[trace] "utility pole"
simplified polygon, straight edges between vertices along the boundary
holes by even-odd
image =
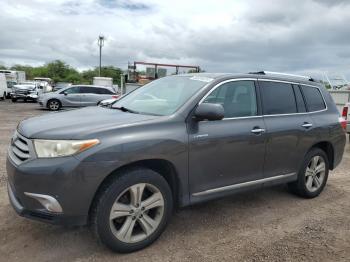
[[[101,76],[101,69],[102,53],[102,47],[104,46],[104,42],[105,38],[103,35],[99,35],[98,41],[99,51],[99,76]]]

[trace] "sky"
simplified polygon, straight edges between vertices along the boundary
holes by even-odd
[[[199,1],[193,0],[69,0],[1,0],[0,21],[1,28],[0,41],[0,64],[8,65],[19,64],[40,65],[56,59],[60,59],[81,70],[93,67],[98,65],[98,54],[97,38],[101,33],[106,39],[102,52],[103,65],[114,65],[125,69],[128,62],[138,61],[198,65],[207,72],[248,72],[260,70],[274,71],[310,75],[320,78],[324,72],[331,74],[344,74],[350,81],[350,1],[346,0],[206,0]]]

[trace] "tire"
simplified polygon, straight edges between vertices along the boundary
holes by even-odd
[[[328,158],[325,152],[318,148],[312,148],[306,155],[304,161],[300,170],[298,174],[298,180],[294,182],[288,184],[289,189],[294,193],[302,197],[307,198],[313,198],[318,196],[323,190],[327,182],[329,171],[329,163]],[[314,170],[314,166],[316,167]]]
[[[166,180],[159,174],[150,169],[138,167],[125,170],[121,173],[108,179],[101,187],[92,208],[91,215],[91,227],[98,239],[105,245],[114,251],[122,253],[128,253],[142,249],[153,243],[161,234],[164,230],[169,220],[172,213],[173,205],[172,192]],[[117,202],[119,207],[129,207],[121,211],[113,214],[112,209],[117,207]],[[130,192],[139,192],[143,192],[140,197],[141,201],[137,201],[137,195]],[[134,226],[131,230],[126,230],[123,235],[123,229],[130,228],[128,225]],[[158,201],[150,203],[151,197]],[[119,217],[110,217],[115,214]],[[140,203],[139,206],[134,203]],[[150,226],[153,222],[154,226]]]
[[[47,108],[52,111],[58,111],[61,107],[61,103],[60,101],[56,99],[51,99],[53,100],[49,100],[47,103]]]
[[[11,101],[15,103],[16,101],[17,103],[17,98],[12,98]]]

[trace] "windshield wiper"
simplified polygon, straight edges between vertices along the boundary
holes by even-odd
[[[124,112],[134,113],[135,114],[139,114],[139,112],[132,110],[123,106],[119,107],[112,107],[112,108],[120,110]]]

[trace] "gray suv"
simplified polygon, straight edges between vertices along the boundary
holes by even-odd
[[[329,172],[341,162],[345,144],[345,133],[341,125],[338,111],[330,95],[321,84],[311,79],[258,72],[249,74],[195,74],[166,77],[152,82],[121,98],[110,107],[91,107],[54,114],[49,114],[22,121],[12,138],[8,152],[7,165],[9,198],[15,210],[22,216],[50,223],[68,225],[90,225],[100,240],[111,249],[120,252],[130,252],[144,248],[157,239],[165,228],[174,209],[229,195],[235,193],[277,184],[287,183],[291,191],[305,198],[317,197],[326,185]]]
[[[93,106],[98,105],[101,101],[118,97],[113,89],[105,87],[100,86],[82,85],[77,85],[73,86],[69,86],[65,88],[60,89],[54,92],[44,93],[39,96],[38,101],[40,105],[47,108],[52,111],[56,111],[64,107],[78,107]]]

